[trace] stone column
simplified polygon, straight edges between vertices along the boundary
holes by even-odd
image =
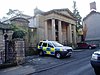
[[[76,44],[76,27],[77,26],[73,25],[73,32],[74,40],[74,44]]]
[[[52,40],[55,40],[55,19],[52,19]]]
[[[59,19],[58,23],[58,27],[59,33],[58,32],[59,38],[59,42],[62,43],[62,30],[61,21]]]
[[[45,38],[44,36],[45,40],[48,40],[48,30],[47,23],[47,19],[45,22],[45,30],[44,28],[45,33],[44,31],[45,35],[44,33],[45,36]]]
[[[68,31],[68,41],[70,45],[72,42],[72,28],[71,24],[69,24]]]

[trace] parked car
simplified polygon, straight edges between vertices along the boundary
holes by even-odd
[[[92,54],[91,63],[92,67],[93,67],[96,74],[96,75],[100,75],[100,50],[98,51],[97,51]]]
[[[37,48],[38,51],[40,56],[42,56],[46,54],[51,55],[53,55],[57,58],[66,57],[66,56],[70,57],[72,53],[72,49],[73,51],[72,47],[64,46],[61,44],[55,41],[51,41],[45,40],[47,41],[40,41]]]
[[[77,43],[77,48],[82,49],[92,49],[96,48],[96,45],[95,44],[91,44],[84,42],[80,42],[82,43]]]

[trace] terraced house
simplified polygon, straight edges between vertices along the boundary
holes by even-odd
[[[99,30],[100,26],[100,11],[99,13],[96,9],[96,3],[95,2],[91,3],[94,4],[94,7],[89,6],[91,7],[91,10],[89,14],[87,14],[87,16],[83,18],[83,20],[84,26],[83,24],[85,31],[84,29],[85,33],[85,41],[87,41],[87,42],[95,44],[100,47],[100,28]]]

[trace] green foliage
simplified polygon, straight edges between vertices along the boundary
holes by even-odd
[[[82,25],[81,23],[83,22],[81,21],[82,17],[80,15],[79,11],[77,9],[76,5],[76,1],[73,1],[73,13],[75,18],[76,16],[77,20],[76,30],[77,32],[84,27]]]
[[[12,30],[15,31],[23,31],[25,34],[29,31],[27,30],[26,29],[21,27],[18,25],[12,24],[11,27]]]
[[[22,30],[17,30],[19,31],[15,31],[12,36],[12,39],[17,38],[24,38],[25,34]]]
[[[73,5],[74,3],[73,8],[74,10],[73,11],[74,17],[76,17],[78,21],[79,26],[82,18],[80,15],[79,11],[77,9],[76,5],[76,1],[73,1]]]
[[[12,25],[11,27],[14,32],[12,36],[12,39],[17,38],[24,38],[24,37],[27,32],[27,30],[23,29],[23,28],[16,25]]]

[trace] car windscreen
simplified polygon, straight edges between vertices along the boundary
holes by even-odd
[[[56,47],[62,47],[63,45],[57,42],[53,41],[52,44]]]

